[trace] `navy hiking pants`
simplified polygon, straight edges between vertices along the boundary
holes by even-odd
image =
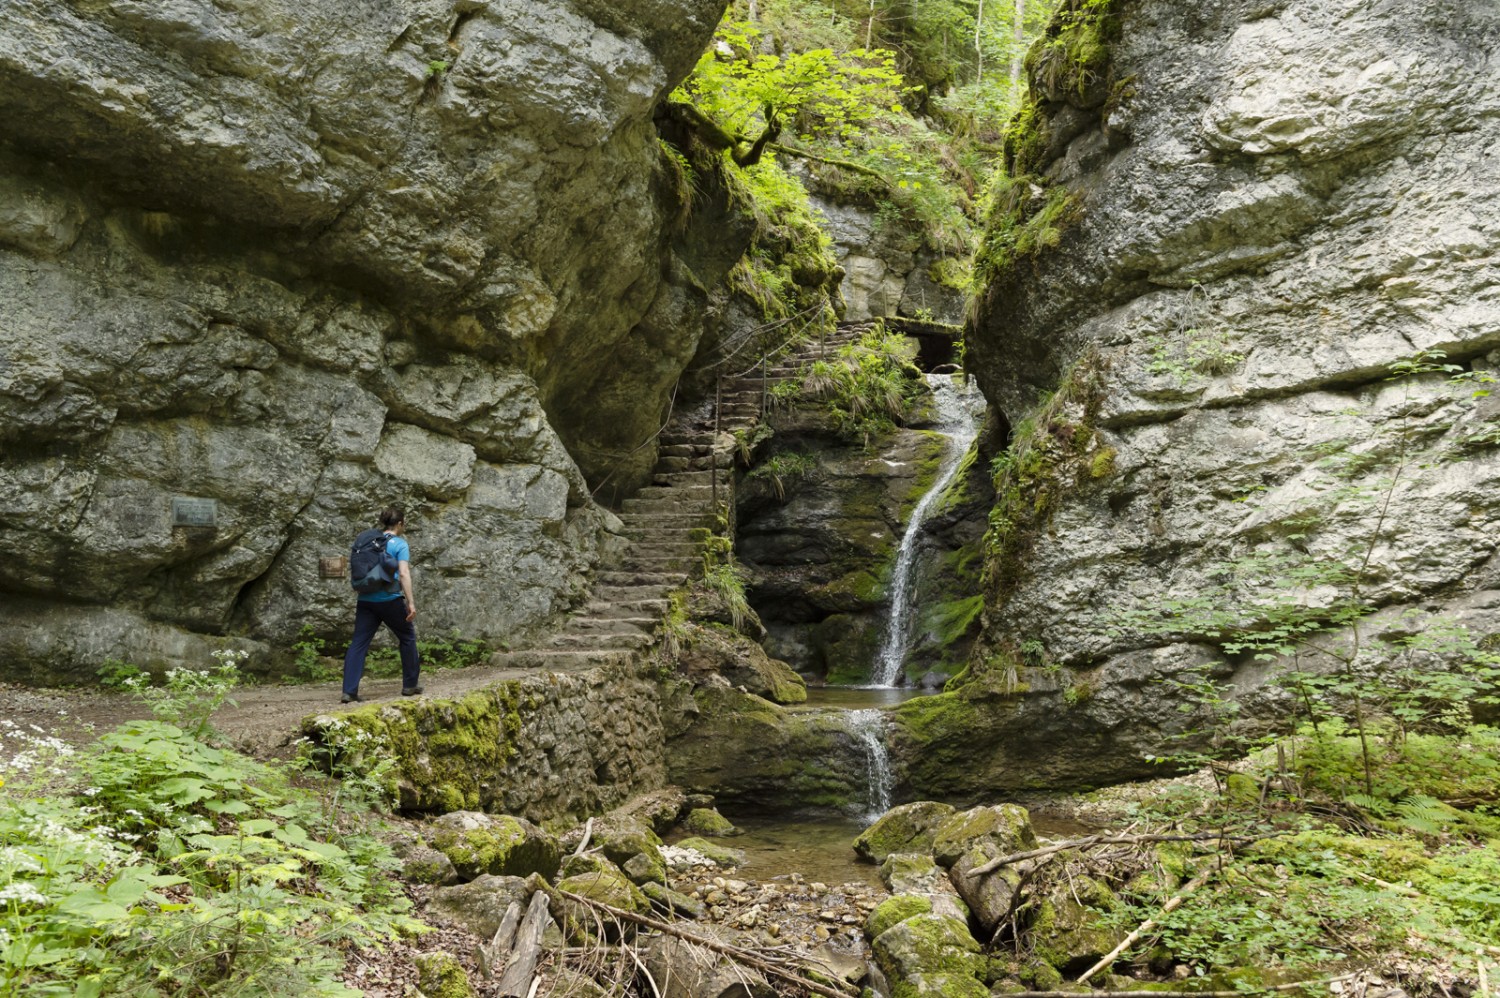
[[[364,670],[369,647],[382,622],[398,639],[401,659],[403,690],[418,686],[420,669],[414,624],[406,619],[408,606],[403,598],[385,601],[358,600],[353,638],[345,656],[343,676],[343,693],[351,696],[357,694]]]

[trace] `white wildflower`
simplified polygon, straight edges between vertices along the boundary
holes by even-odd
[[[18,881],[0,889],[0,902],[16,901],[25,904],[46,904],[49,899],[32,885],[23,881]]]

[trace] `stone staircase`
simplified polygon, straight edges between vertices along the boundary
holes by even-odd
[[[669,605],[668,593],[702,572],[704,548],[712,534],[733,528],[734,433],[750,434],[762,419],[766,391],[802,373],[809,364],[861,336],[869,324],[842,327],[822,341],[804,344],[750,372],[723,380],[718,405],[717,433],[713,400],[674,415],[660,435],[658,457],[650,484],[622,503],[618,514],[630,543],[618,562],[599,571],[590,600],[553,633],[530,648],[495,653],[491,660],[492,667],[575,672],[606,665],[628,665],[653,644]]]

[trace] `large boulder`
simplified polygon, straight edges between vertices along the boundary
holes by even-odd
[[[440,887],[434,890],[431,899],[432,908],[481,938],[488,939],[494,935],[511,903],[517,903],[524,909],[529,902],[530,892],[523,878],[512,876],[496,876],[484,874],[465,884]]]
[[[1104,917],[1121,907],[1121,903],[1109,886],[1092,877],[1078,874],[1058,883],[1043,897],[1029,932],[1032,952],[1067,977],[1073,977],[1087,969],[1112,950],[1125,938],[1126,930],[1118,925],[1109,923]]]
[[[989,990],[982,982],[986,962],[978,945],[963,922],[953,918],[929,913],[916,913],[886,929],[872,941],[874,957],[892,987],[892,998],[988,998]]]
[[[550,878],[556,871],[561,857],[557,839],[526,819],[504,815],[489,815],[477,812],[459,811],[441,816],[433,821],[429,838],[430,846],[448,857],[460,877],[470,879],[483,874],[524,877],[535,872]]]
[[[975,808],[952,817],[936,830],[933,847],[935,860],[948,868],[950,880],[980,926],[990,934],[1007,920],[1020,901],[1021,871],[1014,863],[991,870],[985,869],[992,860],[1034,847],[1037,843],[1026,810],[1014,804]]]
[[[853,848],[860,857],[881,864],[892,854],[931,853],[936,830],[957,812],[953,806],[940,802],[920,801],[897,806],[886,812],[873,824],[854,839]]]
[[[997,856],[1023,851],[1037,846],[1027,809],[1011,804],[976,807],[960,813],[950,812],[933,830],[931,842],[932,855],[939,864],[949,868],[963,855],[979,847]]]

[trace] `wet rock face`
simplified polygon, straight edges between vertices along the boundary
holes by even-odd
[[[501,639],[541,624],[575,600],[610,524],[584,485],[656,428],[657,404],[696,348],[703,323],[659,321],[692,314],[716,276],[672,260],[673,194],[651,120],[656,102],[694,63],[722,10],[713,0],[644,0],[638,3],[315,3],[59,5],[22,0],[0,10],[0,441],[7,602],[0,651],[12,668],[55,679],[88,675],[103,657],[132,657],[133,631],[147,632],[150,661],[200,665],[210,645],[195,636],[235,632],[286,646],[306,623],[330,637],[345,630],[352,600],[345,582],[318,578],[318,557],[345,554],[350,537],[391,501],[410,507],[415,576],[426,628]],[[173,498],[215,500],[212,526],[173,526]]]
[[[1111,459],[1064,494],[1011,586],[991,594],[986,636],[989,649],[1033,647],[1039,660],[1066,668],[1022,676],[1030,690],[1002,701],[1012,761],[1029,754],[1021,743],[1049,731],[1077,749],[1041,762],[1049,779],[1086,783],[1149,770],[1121,759],[1162,751],[1173,729],[1160,680],[1203,666],[1246,698],[1248,716],[1274,717],[1286,707],[1266,685],[1277,668],[1226,659],[1195,626],[1167,635],[1118,626],[1125,611],[1209,596],[1230,607],[1250,593],[1226,591],[1226,569],[1255,550],[1306,565],[1338,559],[1364,564],[1363,597],[1383,609],[1366,638],[1400,637],[1403,607],[1462,621],[1480,635],[1496,629],[1500,463],[1493,428],[1495,406],[1449,376],[1489,372],[1500,362],[1496,296],[1500,235],[1500,83],[1492,70],[1500,13],[1493,6],[1446,2],[1180,4],[1141,0],[1116,4],[1120,32],[1109,53],[1113,98],[1086,111],[1078,94],[1042,94],[1048,152],[1037,175],[1070,192],[1078,217],[1061,228],[1059,246],[1000,271],[969,337],[969,355],[987,395],[1014,424],[1082,358],[1104,375],[1094,426]],[[1392,379],[1393,363],[1438,350],[1459,369]]]

